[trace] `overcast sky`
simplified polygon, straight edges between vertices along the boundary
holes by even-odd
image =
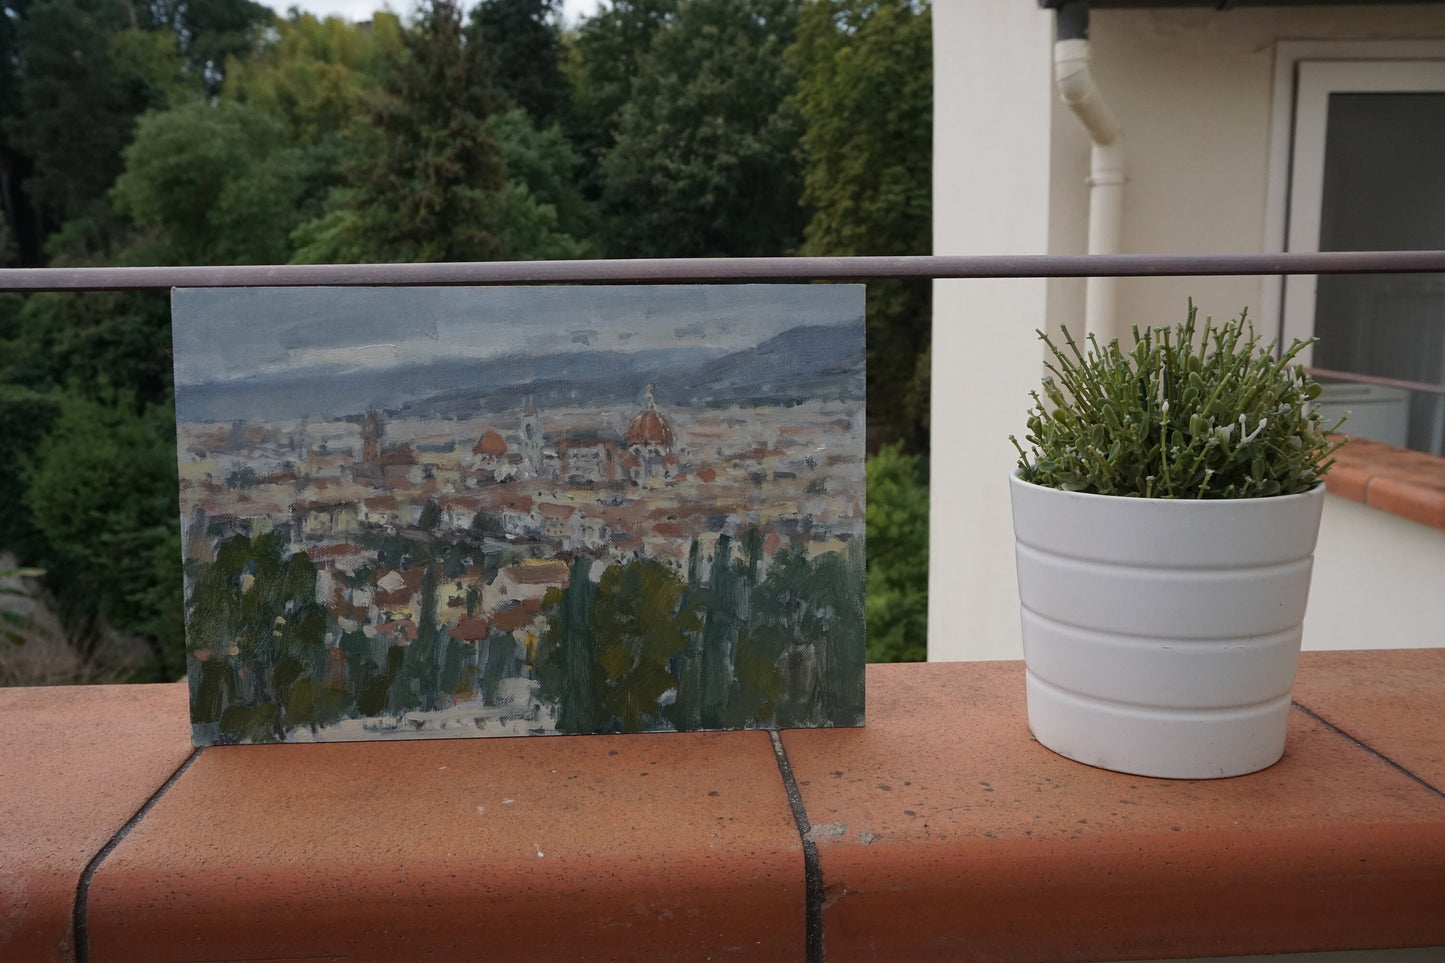
[[[212,383],[301,370],[340,373],[435,361],[590,350],[632,352],[663,348],[699,347],[731,352],[748,348],[796,326],[862,323],[863,285],[790,285],[432,288],[284,288],[178,289],[172,293],[176,384]]]
[[[353,21],[369,20],[373,11],[386,8],[405,16],[410,13],[415,4],[415,0],[302,0],[293,4],[286,0],[264,0],[267,4],[283,15],[289,7],[296,6],[319,17],[334,15]],[[582,17],[592,15],[598,4],[598,0],[563,0],[563,22],[575,25]],[[465,6],[470,7],[472,2],[464,2]]]

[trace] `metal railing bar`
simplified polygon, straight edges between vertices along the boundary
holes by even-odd
[[[1404,389],[1410,391],[1441,395],[1445,395],[1445,385],[1421,382],[1313,367],[1307,367],[1303,369],[1310,377],[1318,379],[1323,378],[1345,382]]]
[[[610,284],[891,279],[896,278],[988,278],[1196,276],[1445,272],[1445,251],[1220,254],[1028,255],[720,258],[315,265],[104,267],[0,269],[0,291],[112,291],[179,287],[528,285],[565,283]]]

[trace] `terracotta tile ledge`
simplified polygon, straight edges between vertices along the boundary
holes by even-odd
[[[0,690],[0,960],[46,961],[654,959],[1089,961],[1445,946],[1445,649],[1305,654],[1285,760],[1263,773],[1221,781],[1173,782],[1100,772],[1054,756],[1027,736],[1019,662],[870,666],[869,723],[865,729],[744,733],[217,748],[190,753],[181,688]]]
[[[1445,531],[1445,458],[1354,437],[1336,453],[1336,464],[1325,476],[1327,492]]]

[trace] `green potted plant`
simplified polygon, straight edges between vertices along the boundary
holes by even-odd
[[[1137,774],[1182,778],[1229,777],[1265,768],[1281,758],[1324,490],[1322,480],[1338,445],[1314,408],[1320,389],[1293,360],[1308,342],[1297,342],[1278,357],[1253,334],[1244,314],[1218,327],[1207,318],[1200,328],[1192,302],[1185,322],[1172,328],[1134,329],[1132,348],[1089,338],[1084,349],[1065,330],[1062,348],[1041,332],[1053,358],[1030,415],[1011,484],[1030,726],[1042,745],[1084,763]]]

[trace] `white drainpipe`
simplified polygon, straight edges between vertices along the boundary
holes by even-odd
[[[1113,254],[1119,252],[1124,184],[1126,180],[1124,139],[1120,124],[1103,99],[1091,72],[1091,46],[1088,38],[1058,39],[1054,49],[1055,78],[1061,97],[1085,126],[1092,140],[1090,175],[1087,182],[1090,187],[1088,254]],[[1085,325],[1087,331],[1096,335],[1102,344],[1119,335],[1117,312],[1117,279],[1112,277],[1089,277],[1086,283]]]

